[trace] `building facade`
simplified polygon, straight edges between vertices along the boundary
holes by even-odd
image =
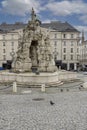
[[[0,66],[2,66],[6,64],[7,62],[12,60],[12,57],[16,52],[18,45],[18,32],[11,32],[5,33],[7,32],[4,32],[0,33]]]
[[[50,36],[50,41],[52,46],[52,50],[54,59],[58,66],[60,66],[65,69],[70,70],[76,70],[79,62],[79,46],[80,36],[79,38],[80,32],[68,23],[66,22],[63,23],[59,21],[55,21],[50,23],[45,23],[41,24],[41,29]],[[5,23],[0,25],[0,66],[3,66],[3,64],[7,63],[7,62],[12,60],[16,55],[18,44],[18,39],[22,37],[24,26],[25,28],[26,24],[20,23],[11,24],[7,24]]]
[[[46,23],[48,24],[44,24],[41,26],[49,29],[54,29],[50,31],[50,39],[51,43],[53,50],[52,48],[54,58],[59,66],[60,66],[65,69],[70,70],[77,70],[77,69],[79,62],[79,48],[80,36],[80,32],[68,23],[66,22],[63,23],[59,21],[55,21],[57,22]]]
[[[85,40],[84,35],[84,30],[82,33],[82,37],[80,47],[79,45],[80,55],[80,65],[83,67],[81,68],[85,68],[85,65],[87,68],[87,40]]]

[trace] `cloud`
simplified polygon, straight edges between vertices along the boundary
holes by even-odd
[[[61,16],[66,16],[74,14],[87,14],[87,3],[82,2],[84,1],[78,0],[71,0],[73,1],[69,0],[71,1],[67,0],[64,0],[59,2],[54,0],[47,0],[49,1],[43,0],[45,1],[39,0],[4,0],[1,2],[2,8],[2,12],[5,12],[9,14],[16,15],[25,16],[26,14],[26,13],[30,12],[30,11],[33,6],[37,14],[38,13],[41,11],[51,11],[54,15]]]
[[[59,21],[55,18],[51,19],[45,19],[41,21],[44,23],[49,23],[55,21]]]
[[[87,14],[87,3],[85,3],[80,0],[76,0],[68,1],[70,0],[65,0],[63,1],[59,1],[61,2],[54,1],[50,3],[50,1],[45,7],[45,9],[47,9],[51,11],[54,15],[61,16],[66,16],[74,14],[85,14],[83,13]]]
[[[43,20],[43,23],[50,23],[52,21],[50,19],[47,19]]]
[[[54,15],[59,16],[66,16],[74,14],[82,14],[86,13],[87,15],[87,3],[85,3],[80,0],[75,0],[71,1],[66,0],[62,1],[59,2],[55,1],[54,1],[50,3],[50,2],[47,4],[45,8],[46,8],[51,11]]]
[[[25,14],[30,12],[32,7],[35,9],[36,13],[39,13],[40,9],[40,1],[38,0],[39,1],[35,0],[4,0],[1,2],[2,8],[2,12],[4,12],[9,14],[22,16],[26,16],[27,15]]]
[[[20,16],[24,17],[26,20],[27,14],[29,17],[31,10],[32,6],[33,7],[37,15],[46,14],[44,15],[45,19],[47,17],[46,13],[48,12],[49,14],[53,15],[53,20],[54,18],[54,17],[59,16],[70,16],[74,14],[75,15],[77,15],[77,18],[81,21],[83,21],[83,23],[87,24],[87,3],[83,2],[83,0],[60,0],[62,1],[54,0],[47,0],[49,1],[45,0],[3,0],[1,3],[2,7],[0,8],[0,12],[13,15]],[[49,15],[46,21],[49,21],[50,15]]]
[[[47,5],[44,6],[44,10],[48,10],[49,11],[55,16],[64,16],[67,17],[65,16],[77,15],[78,19],[84,23],[85,24],[87,24],[87,3],[86,3],[82,0],[65,0],[59,1],[51,0],[51,2],[49,1]]]

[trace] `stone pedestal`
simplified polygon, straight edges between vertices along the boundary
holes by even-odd
[[[45,84],[42,84],[41,87],[41,91],[44,92],[45,92]]]
[[[15,82],[13,82],[13,92],[17,92],[17,83]]]

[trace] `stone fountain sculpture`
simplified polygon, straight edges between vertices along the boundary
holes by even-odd
[[[47,35],[47,33],[42,30],[45,30],[40,27],[41,22],[36,18],[36,15],[33,9],[32,10],[31,17],[31,21],[29,21],[27,25],[23,31],[23,35],[21,39],[19,39],[18,51],[17,52],[16,56],[14,57],[13,64],[13,73],[11,70],[11,73],[6,71],[7,72],[1,72],[0,77],[0,81],[3,82],[14,82],[14,84],[21,84],[25,86],[26,88],[26,84],[30,86],[31,87],[39,87],[39,85],[42,89],[42,91],[45,91],[45,86],[49,87],[50,86],[56,86],[61,83],[60,78],[60,73],[57,69],[55,65],[52,53],[52,50],[50,42],[49,35]],[[36,73],[32,73],[32,71],[34,72]],[[17,73],[18,72],[20,73]],[[14,86],[15,88],[15,85]]]
[[[27,25],[23,31],[23,36],[20,40],[19,38],[19,43],[18,47],[17,56],[14,62],[14,69],[15,71],[26,72],[30,72],[33,70],[31,69],[37,68],[35,69],[40,71],[38,72],[55,72],[56,70],[55,63],[54,65],[54,60],[52,55],[52,51],[49,38],[49,35],[46,35],[46,33],[41,31],[41,27],[40,26],[41,22],[36,18],[36,15],[32,7],[31,20],[32,21],[29,21]]]
[[[25,84],[30,85],[30,87],[37,87],[39,86],[43,88],[43,90],[45,90],[45,86],[49,87],[50,86],[56,86],[61,83],[60,78],[61,78],[60,73],[60,71],[57,71],[52,54],[52,49],[50,44],[49,35],[47,35],[47,33],[42,30],[45,30],[40,27],[41,22],[36,18],[36,15],[33,9],[32,10],[31,17],[31,21],[29,21],[27,25],[23,31],[23,35],[21,39],[19,39],[19,42],[18,49],[17,53],[15,57],[12,58],[14,58],[13,63],[13,73],[11,70],[11,73],[6,71],[7,72],[2,72],[2,74],[0,74],[0,81],[2,82],[15,82],[13,83],[17,82],[17,84]],[[32,73],[32,71],[34,72],[36,73]],[[23,85],[25,86],[27,85]],[[33,71],[34,70],[36,71]],[[20,73],[17,73],[18,72]],[[40,73],[37,73],[38,72]],[[67,78],[67,75],[66,76]],[[3,80],[4,78],[4,81]]]

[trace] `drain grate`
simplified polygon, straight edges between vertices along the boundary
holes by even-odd
[[[37,101],[41,101],[45,99],[43,98],[35,98],[31,100]]]

